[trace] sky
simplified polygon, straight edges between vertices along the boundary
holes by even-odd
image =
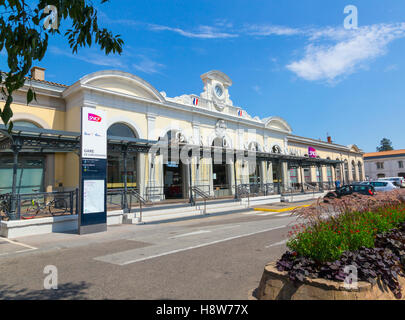
[[[288,122],[296,135],[325,140],[329,134],[335,143],[346,145],[355,144],[366,152],[374,152],[381,139],[390,138],[395,149],[405,148],[403,128],[405,123],[405,80],[403,76],[405,69],[405,4],[403,0],[219,0],[215,1],[189,0],[150,0],[144,1],[113,0],[101,6],[100,1],[93,1],[99,13],[99,24],[122,36],[125,43],[122,55],[105,55],[95,46],[89,49],[80,49],[77,55],[72,54],[66,38],[59,36],[51,39],[46,57],[36,65],[46,68],[46,80],[70,85],[85,75],[99,70],[114,69],[132,73],[144,79],[160,91],[164,91],[170,97],[186,94],[199,94],[204,90],[200,75],[211,70],[220,70],[232,78],[233,84],[229,91],[234,105],[242,107],[253,117],[280,116]],[[344,8],[349,5],[356,6],[358,15],[358,28],[347,29],[344,24],[353,11],[344,13]],[[6,57],[3,51],[0,55],[0,69],[7,70]]]

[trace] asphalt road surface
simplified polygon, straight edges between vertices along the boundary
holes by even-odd
[[[12,241],[0,237],[0,299],[186,299],[248,299],[251,291],[258,287],[265,264],[278,258],[286,249],[285,245],[288,232],[296,222],[296,218],[287,213],[251,212],[209,217],[201,219],[160,224],[142,225],[125,225],[110,227],[106,233],[79,236],[75,234],[55,234],[27,237]],[[48,273],[44,273],[45,266],[55,266],[57,271],[57,289],[44,289],[44,282],[49,283]]]

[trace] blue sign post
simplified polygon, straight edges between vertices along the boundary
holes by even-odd
[[[82,110],[82,124],[80,168],[79,217],[79,234],[85,234],[99,232],[103,232],[107,230],[107,208],[106,204],[107,196],[106,178],[107,176],[107,131],[106,112],[92,108],[84,107]]]

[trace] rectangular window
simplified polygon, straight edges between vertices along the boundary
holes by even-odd
[[[399,168],[402,168],[400,169],[404,168],[404,164],[403,161],[398,161],[398,164]]]
[[[377,169],[384,169],[384,163],[382,162],[377,162],[376,165],[377,165]]]

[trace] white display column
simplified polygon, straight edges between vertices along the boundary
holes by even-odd
[[[281,163],[282,182],[283,188],[285,190],[288,190],[290,186],[290,177],[288,167],[288,163],[284,161],[282,162]]]
[[[267,164],[267,183],[273,183],[273,162],[269,161]]]
[[[147,190],[146,194],[149,201],[156,202],[162,200],[163,190],[163,161],[160,161],[159,156],[152,152],[150,152],[146,158],[147,170],[148,174],[147,181]],[[155,128],[156,114],[150,113],[146,115],[147,118],[148,140],[157,141],[157,136]],[[162,175],[162,177],[159,176]]]

